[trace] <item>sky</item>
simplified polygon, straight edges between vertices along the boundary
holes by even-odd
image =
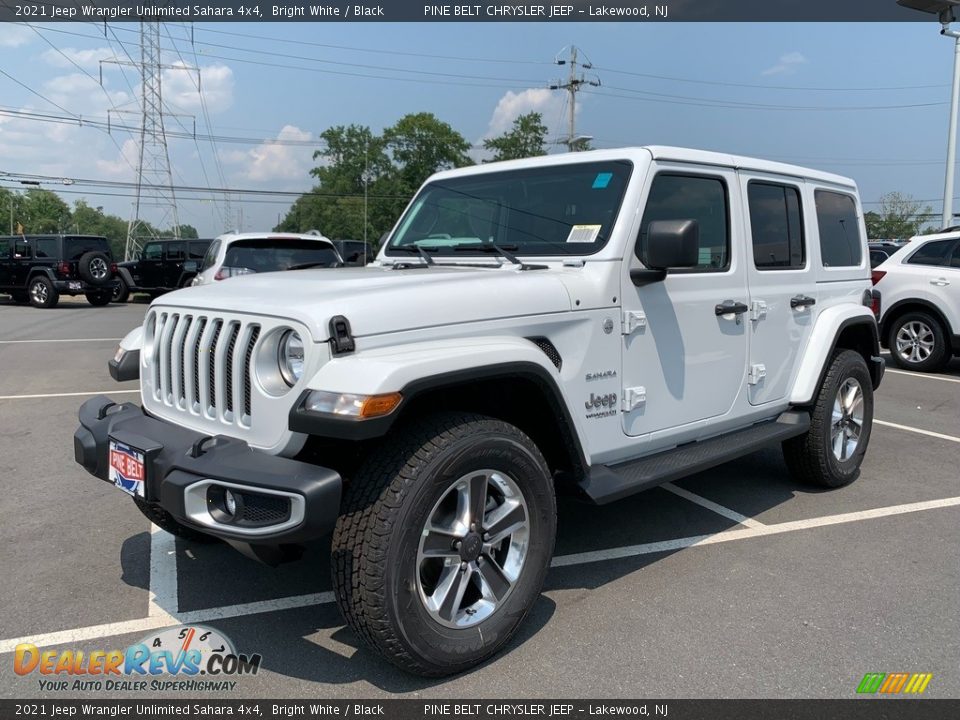
[[[172,177],[177,186],[278,192],[309,190],[318,134],[330,126],[355,123],[381,130],[408,113],[430,111],[476,144],[507,129],[517,115],[534,110],[542,113],[554,141],[566,133],[566,93],[546,89],[568,71],[553,61],[573,44],[594,67],[586,76],[602,83],[577,94],[576,132],[592,136],[596,147],[656,144],[687,146],[793,162],[855,178],[867,210],[891,190],[910,195],[941,211],[953,48],[935,23],[711,24],[687,23],[406,23],[164,24],[161,31],[164,64],[200,67],[198,92],[196,71],[170,68],[163,73],[163,98],[171,115],[166,121]],[[0,186],[18,187],[21,176],[48,176],[74,182],[44,181],[41,186],[125,218],[129,216],[138,136],[122,128],[137,124],[139,82],[134,68],[103,60],[140,58],[137,23],[94,23],[46,25],[8,24],[0,30]],[[232,195],[228,205],[220,192],[179,191],[179,219],[209,237],[226,229],[259,230],[273,228],[295,198],[282,194]],[[160,223],[156,208],[145,207],[142,217]],[[41,122],[23,113],[39,114],[68,122]],[[77,180],[101,180],[112,185],[95,187]]]

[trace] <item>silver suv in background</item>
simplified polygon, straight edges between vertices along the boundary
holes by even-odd
[[[343,264],[342,258],[331,240],[315,232],[302,234],[280,233],[229,233],[217,237],[207,250],[200,271],[191,284],[195,286],[208,284],[233,277],[252,274],[319,267],[338,267]]]

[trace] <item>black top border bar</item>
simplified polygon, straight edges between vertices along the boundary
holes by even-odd
[[[862,22],[937,21],[937,16],[900,6],[895,0],[595,0],[503,0],[496,2],[469,0],[383,0],[379,2],[330,0],[118,0],[0,0],[0,22],[139,22],[143,20],[186,22],[625,22]],[[918,4],[935,5],[938,0],[925,0]],[[941,5],[953,5],[952,0],[942,0]]]

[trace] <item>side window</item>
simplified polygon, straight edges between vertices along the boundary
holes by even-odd
[[[751,227],[754,264],[759,270],[804,268],[805,262],[804,239],[799,191],[796,187],[755,181],[748,183],[748,199]]]
[[[861,249],[862,245],[855,203],[852,196],[831,191],[817,190],[815,194],[816,209],[820,239],[821,260],[824,267],[835,267],[858,266],[861,262]]]
[[[190,242],[188,246],[189,260],[201,260],[204,256],[207,245],[206,243],[194,242]]]
[[[948,264],[950,267],[960,269],[960,241],[955,245]]]
[[[715,177],[662,173],[654,178],[642,219],[640,233],[635,251],[638,258],[646,264],[646,243],[649,224],[654,221],[694,219],[699,222],[700,261],[693,271],[714,272],[725,270],[729,265],[730,252],[727,187],[722,179]]]
[[[203,259],[201,266],[201,271],[213,265],[215,261],[219,251],[221,243],[219,240],[215,240],[209,247]]]
[[[938,266],[944,264],[948,252],[954,240],[942,240],[944,241],[928,242],[915,251],[907,261],[907,264]]]
[[[36,258],[41,259],[52,259],[57,257],[57,240],[53,238],[46,238],[35,240]]]
[[[32,255],[29,241],[22,238],[16,238],[14,244],[14,257],[20,259],[30,259]]]
[[[185,243],[181,242],[172,242],[167,244],[166,249],[166,259],[173,261],[183,261],[185,258]]]
[[[161,243],[149,243],[144,247],[143,254],[143,260],[162,260],[163,249]]]

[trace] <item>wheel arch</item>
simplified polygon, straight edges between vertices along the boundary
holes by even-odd
[[[960,328],[953,329],[942,311],[933,303],[927,300],[919,298],[907,298],[894,303],[884,314],[880,324],[880,342],[883,347],[888,348],[887,339],[892,324],[906,313],[917,311],[930,313],[939,323],[948,339],[953,335],[960,333]]]

